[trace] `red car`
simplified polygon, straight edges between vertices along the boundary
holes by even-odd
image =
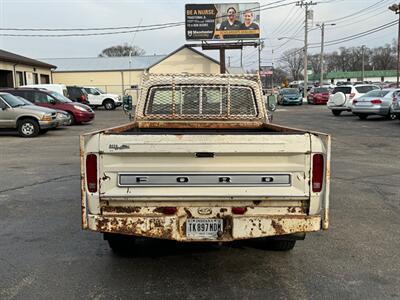
[[[56,92],[38,88],[28,88],[22,87],[20,88],[6,88],[0,89],[0,91],[7,92],[14,95],[22,97],[28,100],[36,105],[64,111],[68,113],[71,120],[71,124],[77,124],[89,122],[93,120],[95,116],[94,111],[88,106],[78,102],[74,102],[62,95]]]
[[[308,104],[325,104],[328,102],[330,93],[329,89],[324,87],[315,87],[311,89],[308,95],[307,100]]]

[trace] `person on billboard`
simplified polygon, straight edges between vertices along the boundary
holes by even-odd
[[[238,20],[237,19],[237,12],[235,8],[233,7],[229,7],[227,10],[227,19],[220,24],[219,29],[221,31],[225,31],[240,30],[241,25],[242,25],[240,21]],[[230,34],[229,37],[236,37],[236,35],[234,36]]]
[[[259,30],[259,25],[253,22],[253,18],[254,18],[253,12],[249,9],[248,9],[244,11],[243,15],[244,23],[241,24],[240,30]],[[241,37],[246,38],[259,38],[259,33],[257,34],[245,34],[241,35]]]

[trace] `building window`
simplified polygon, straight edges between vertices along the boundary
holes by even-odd
[[[40,75],[40,83],[43,84],[48,84],[50,83],[50,79],[49,75],[41,74]]]
[[[16,87],[23,85],[24,85],[24,76],[23,72],[21,72],[17,71],[16,74]]]
[[[33,84],[39,84],[38,74],[37,73],[33,73]]]

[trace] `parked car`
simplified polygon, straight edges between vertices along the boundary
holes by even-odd
[[[89,105],[89,99],[88,94],[84,88],[79,86],[67,86],[67,88],[69,96],[68,98],[74,102],[77,102]]]
[[[278,104],[283,105],[302,105],[303,99],[301,94],[299,90],[295,88],[284,88],[279,91],[278,98]]]
[[[64,111],[55,109],[55,110],[57,113],[57,118],[56,118],[58,123],[57,127],[63,126],[67,126],[71,125],[71,119],[68,113]],[[22,101],[27,105],[32,105],[34,106],[35,104],[24,98],[20,96],[14,96],[16,97]]]
[[[385,82],[384,84],[384,88],[395,88],[397,87],[397,83],[395,82]]]
[[[397,94],[394,98],[393,96],[393,102],[391,107],[391,111],[396,117],[396,118],[400,120],[400,100],[399,98],[400,96],[398,92]]]
[[[88,93],[90,105],[96,107],[103,106],[107,110],[113,110],[117,107],[122,105],[122,101],[121,96],[114,94],[106,93],[101,90],[101,89],[94,87],[84,87],[85,91]]]
[[[315,87],[311,89],[307,97],[307,102],[310,104],[325,104],[328,102],[330,93],[328,88],[322,87]]]
[[[304,83],[300,85],[299,89],[302,96],[304,97]],[[307,92],[308,92],[314,87],[313,83],[308,83],[307,86]]]
[[[58,125],[56,118],[56,111],[51,109],[28,105],[13,95],[8,93],[0,92],[0,128],[4,128],[17,129],[21,137],[34,137],[41,133],[45,133],[49,129],[54,128]]]
[[[77,124],[89,122],[93,120],[95,116],[95,114],[92,109],[88,106],[83,104],[74,102],[60,94],[56,92],[50,91],[45,89],[25,88],[4,88],[0,90],[11,94],[20,96],[30,101],[36,105],[49,108],[62,110],[68,113],[71,120],[71,124]]]
[[[357,99],[353,100],[353,103],[351,108],[353,113],[363,120],[367,118],[370,115],[380,115],[392,120],[396,118],[396,114],[391,110],[392,106],[396,100],[399,93],[400,89],[385,89],[381,90],[374,90],[367,93]]]
[[[68,91],[66,85],[62,84],[36,84],[32,85],[24,85],[19,87],[26,87],[42,89],[47,89],[47,90],[56,92],[68,98],[69,96]]]
[[[354,99],[357,99],[369,91],[374,90],[380,89],[379,86],[373,85],[367,84],[369,85],[360,85],[356,86],[350,85],[344,85],[335,87],[327,103],[328,108],[332,111],[333,115],[338,116],[344,111],[351,112],[351,106]]]

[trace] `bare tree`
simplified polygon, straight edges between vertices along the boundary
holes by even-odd
[[[278,67],[279,68],[274,68],[272,77],[274,84],[275,85],[279,84],[280,85],[285,82],[288,78],[289,77],[287,72],[284,70]]]
[[[281,61],[283,65],[283,69],[287,71],[293,79],[294,80],[298,80],[303,78],[302,73],[303,69],[304,53],[301,49],[290,49],[292,50],[285,51],[282,55],[281,59],[279,60]]]
[[[372,49],[371,60],[372,68],[375,70],[385,70],[396,69],[396,47],[393,47],[393,45],[387,44],[385,46]]]
[[[113,46],[102,50],[102,52],[97,56],[102,57],[106,57],[125,56],[129,56],[131,52],[132,57],[133,56],[137,56],[144,55],[145,51],[139,47],[137,46],[130,46],[126,43],[122,45],[119,45]]]
[[[308,55],[308,61],[311,66],[312,70],[314,75],[318,75],[319,77],[320,71],[320,55],[318,54],[314,54],[312,55]]]

